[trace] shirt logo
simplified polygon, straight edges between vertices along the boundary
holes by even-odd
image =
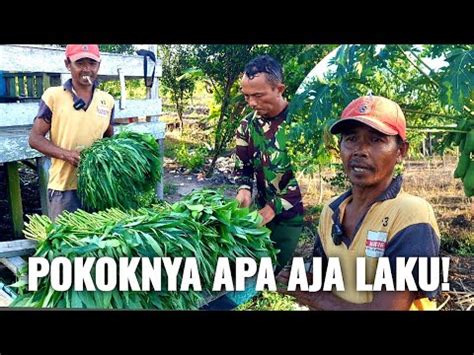
[[[97,109],[97,113],[99,116],[106,117],[110,116],[110,111],[107,107],[102,105],[98,105]]]
[[[383,257],[386,246],[386,241],[389,233],[378,231],[368,231],[366,242],[366,256],[373,257]]]
[[[362,114],[366,114],[370,112],[369,106],[367,104],[363,104],[363,105],[359,107],[359,112]]]

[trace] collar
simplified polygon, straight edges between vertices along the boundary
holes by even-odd
[[[389,186],[382,194],[377,197],[373,203],[395,198],[400,192],[403,180],[402,176],[399,175],[393,178]],[[329,206],[334,212],[338,211],[340,206],[342,202],[352,195],[352,188],[344,193],[330,204]]]
[[[396,198],[399,193],[400,193],[403,180],[402,176],[398,175],[397,177],[393,178],[388,188],[381,194],[377,197],[371,205],[371,207],[374,203]],[[342,224],[339,217],[340,213],[340,205],[352,195],[352,188],[343,194],[331,203],[329,206],[333,212],[332,219],[333,225],[337,227],[343,232]],[[343,242],[349,247],[352,239],[345,235],[343,235]],[[355,229],[355,234],[359,230],[361,222],[365,219],[365,214],[358,224]]]
[[[72,84],[72,79],[68,79],[63,85],[63,89],[71,93],[73,100],[75,106],[78,101],[82,101],[81,100],[78,96]],[[94,79],[92,90],[92,95],[90,101],[86,103],[84,107],[81,108],[85,111],[86,111],[94,96],[95,90],[98,85],[98,81]]]
[[[75,96],[77,96],[75,93],[75,91],[72,84],[72,79],[68,79],[63,85],[64,90],[66,90],[70,92]],[[95,90],[99,84],[98,80],[94,80],[93,85],[93,91],[95,91]]]
[[[279,113],[275,116],[271,117],[266,117],[266,118],[259,115],[258,115],[256,111],[254,113],[254,118],[256,118],[260,121],[264,122],[268,122],[275,121],[279,119],[284,120],[287,116],[288,109],[289,105],[287,104],[285,108]]]

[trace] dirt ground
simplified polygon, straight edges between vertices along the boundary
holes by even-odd
[[[20,178],[23,210],[25,215],[30,214],[41,213],[38,176],[34,170],[21,163],[19,172]],[[0,163],[0,240],[8,240],[12,238],[12,233],[11,218],[7,200],[6,177],[5,167]]]
[[[164,167],[165,172],[164,177],[164,199],[171,203],[181,199],[184,196],[195,190],[204,188],[221,189],[226,196],[231,197],[235,196],[235,188],[233,180],[229,174],[224,174],[218,170],[212,178],[206,178],[202,172],[189,172],[184,169],[177,166],[172,162],[167,162]]]

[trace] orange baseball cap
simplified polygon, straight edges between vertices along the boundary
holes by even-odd
[[[406,122],[405,117],[399,105],[393,101],[381,96],[363,96],[352,101],[342,112],[341,118],[330,127],[330,132],[334,134],[341,133],[344,128],[346,122],[355,121],[365,124],[376,130],[388,135],[399,135],[406,142]]]
[[[68,58],[73,62],[83,58],[90,58],[100,63],[100,54],[98,45],[94,44],[69,44],[66,48],[65,54],[67,58]]]

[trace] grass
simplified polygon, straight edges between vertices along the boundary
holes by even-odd
[[[459,234],[455,237],[452,237],[451,234],[443,234],[441,238],[441,249],[449,254],[453,254],[459,256],[466,256],[470,257],[474,256],[474,234]]]
[[[178,131],[167,132],[166,137],[164,141],[164,153],[165,157],[172,159],[176,159],[179,150],[183,146],[188,150],[192,150],[197,149],[203,146],[203,142],[207,142],[209,140],[207,138],[203,138],[202,134],[195,133],[195,132],[190,130],[186,130],[181,136]]]
[[[169,183],[165,182],[163,186],[163,194],[166,195],[170,195],[175,194],[178,188],[175,184],[171,183]]]
[[[267,310],[281,311],[298,310],[302,309],[300,305],[296,303],[293,297],[281,294],[277,292],[268,291],[264,291],[249,301],[239,306],[236,310],[243,311],[269,311]]]

